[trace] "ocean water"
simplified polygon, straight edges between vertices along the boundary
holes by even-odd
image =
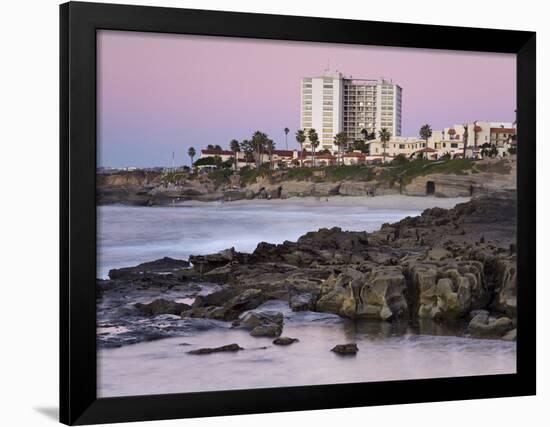
[[[468,200],[463,198],[450,199],[427,197],[384,196],[371,198],[353,197],[312,198],[279,200],[264,200],[223,203],[213,202],[191,202],[169,207],[98,206],[98,277],[106,278],[110,269],[131,266],[167,256],[175,258],[187,259],[189,255],[208,254],[232,247],[239,251],[252,252],[259,242],[280,243],[286,240],[294,241],[304,233],[326,227],[340,227],[345,230],[360,231],[374,231],[384,223],[397,221],[407,216],[419,215],[424,209],[436,206],[447,208]]]
[[[461,336],[461,329],[455,331],[431,322],[415,325],[348,321],[334,315],[318,313],[292,313],[284,301],[269,301],[263,309],[282,311],[285,316],[283,335],[298,338],[299,342],[286,347],[272,345],[272,339],[251,337],[245,330],[231,328],[230,323],[210,321],[208,325],[186,323],[177,316],[164,316],[156,322],[161,326],[177,329],[180,336],[111,348],[101,348],[98,352],[98,393],[100,397],[341,383],[513,373],[516,369],[516,344],[497,340],[479,340]],[[339,226],[343,229],[373,231],[385,223],[420,214],[424,209],[436,206],[449,208],[467,199],[443,199],[419,197],[386,196],[370,198],[299,199],[222,203],[190,203],[168,207],[103,206],[98,208],[98,277],[106,277],[109,269],[134,265],[166,256],[185,259],[192,254],[207,254],[231,247],[241,251],[253,251],[260,241],[275,243],[296,239],[306,232],[325,227]],[[201,356],[187,354],[190,350],[203,347],[215,347],[237,342],[245,350],[234,353],[219,353]],[[359,351],[356,356],[342,357],[330,351],[333,345],[356,341]],[[99,329],[98,333],[125,334],[127,328],[110,325]]]
[[[430,378],[516,373],[516,344],[498,340],[484,340],[453,336],[454,331],[430,322],[414,327],[404,324],[392,324],[381,322],[355,322],[341,319],[334,315],[318,313],[288,313],[287,304],[281,301],[270,301],[267,308],[285,312],[283,335],[301,340],[289,346],[272,345],[272,338],[251,337],[245,330],[230,328],[227,323],[221,321],[219,327],[177,337],[100,350],[98,361],[98,395],[104,397],[257,388]],[[187,354],[191,350],[204,347],[216,347],[234,343],[245,349],[238,352],[197,355]],[[359,350],[355,356],[341,356],[330,351],[336,344],[356,342]]]

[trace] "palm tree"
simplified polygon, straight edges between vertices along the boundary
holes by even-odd
[[[368,135],[368,130],[366,128],[362,128],[361,131],[360,131],[363,136],[364,141],[367,141]]]
[[[379,132],[379,137],[382,143],[383,149],[383,163],[385,163],[386,155],[386,146],[389,141],[391,137],[391,135],[387,128],[382,128]]]
[[[432,135],[432,130],[430,125],[428,124],[424,124],[420,129],[419,133],[422,139],[423,139],[426,141],[426,145],[427,147],[428,140]]]
[[[317,133],[315,129],[311,128],[308,132],[308,136],[312,149],[312,167],[316,166],[315,165],[315,152],[316,148],[319,144],[319,138]]]
[[[230,150],[234,152],[234,160],[235,170],[239,169],[238,168],[238,160],[237,153],[241,151],[241,148],[239,143],[238,140],[234,139],[230,141]]]
[[[304,130],[303,129],[299,129],[296,133],[295,137],[297,142],[300,146],[301,151],[300,156],[300,165],[303,166],[303,144],[305,143],[306,139],[306,135]]]
[[[463,159],[465,159],[466,158],[466,154],[468,141],[468,124],[463,124],[464,131],[463,136]]]
[[[190,147],[188,150],[188,154],[191,159],[191,167],[192,167],[194,162],[193,161],[194,156],[196,155],[196,151],[194,147]]]
[[[341,164],[342,162],[342,155],[344,146],[347,144],[347,134],[344,132],[340,132],[334,136],[334,143],[338,148],[339,160],[338,160]]]
[[[288,145],[287,136],[289,132],[289,128],[287,127],[284,128],[285,138],[285,145],[287,151],[288,149]]]
[[[254,149],[250,140],[243,140],[240,145],[245,157],[246,165],[247,166],[250,161],[253,160],[253,155]]]
[[[251,142],[255,152],[256,152],[256,165],[258,169],[261,166],[262,160],[261,158],[263,149],[265,148],[268,138],[266,134],[259,131],[257,131],[253,134]]]
[[[269,163],[269,167],[271,170],[272,166],[272,157],[273,151],[275,148],[275,144],[273,140],[268,138],[265,145],[268,153]]]
[[[482,131],[482,127],[477,124],[477,121],[474,121],[474,125],[473,129],[474,133],[474,150],[477,150],[478,134],[478,133]]]

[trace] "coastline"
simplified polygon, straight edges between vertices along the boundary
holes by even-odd
[[[508,373],[514,373],[516,350],[516,257],[515,253],[516,193],[502,193],[457,204],[454,208],[431,207],[421,214],[377,227],[371,232],[324,228],[304,234],[296,240],[276,244],[260,242],[252,252],[239,252],[232,248],[204,255],[192,255],[185,259],[162,258],[135,266],[110,270],[108,280],[98,280],[98,341],[100,356],[101,395],[135,394],[135,390],[145,390],[149,393],[171,392],[171,383],[158,378],[179,376],[177,366],[193,364],[198,376],[183,375],[188,391],[201,391],[203,370],[214,372],[218,368],[242,373],[212,384],[212,390],[294,384],[280,377],[280,369],[292,370],[300,384],[314,384],[322,380],[314,367],[303,360],[316,360],[332,380],[346,382],[357,379],[357,368],[365,373],[360,380],[365,381]],[[427,202],[426,198],[389,197],[360,199],[375,211],[393,201],[407,204]],[[281,205],[281,200],[237,201],[221,207],[221,212],[244,207],[264,205],[264,212]],[[356,355],[344,356],[331,353],[331,347],[354,342]],[[119,375],[136,378],[126,389],[116,386]],[[414,362],[409,370],[400,363],[404,350]],[[128,374],[128,359],[134,360],[141,375]],[[302,206],[321,203],[310,198],[300,200]],[[264,378],[265,382],[246,382],[251,375]],[[274,344],[279,336],[288,342],[288,347]],[[158,358],[171,362],[159,366]]]

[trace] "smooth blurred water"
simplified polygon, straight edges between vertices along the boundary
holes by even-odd
[[[306,232],[337,226],[345,230],[364,231],[373,231],[386,222],[394,222],[406,217],[420,214],[424,209],[436,206],[449,208],[468,199],[449,199],[425,197],[384,196],[371,198],[353,197],[332,197],[328,199],[298,198],[283,200],[264,200],[221,203],[214,202],[206,203],[197,202],[168,207],[98,206],[98,277],[106,278],[109,269],[131,266],[167,256],[186,260],[189,255],[213,253],[233,246],[238,251],[252,252],[259,242],[281,243],[286,240],[294,241]]]
[[[301,340],[289,346],[272,345],[272,338],[254,338],[247,331],[225,327],[190,334],[184,337],[170,338],[111,349],[100,349],[98,361],[98,392],[100,397],[274,387],[447,377],[516,373],[516,343],[497,340],[483,340],[452,336],[453,331],[432,322],[414,328],[406,324],[393,324],[382,322],[355,322],[320,313],[290,313],[286,309],[283,335]],[[207,355],[189,355],[188,351],[203,347],[216,347],[237,342],[245,350],[233,353],[218,353]],[[334,345],[356,341],[359,351],[356,356],[341,356],[329,351]],[[285,311],[284,303],[272,301],[269,308]]]

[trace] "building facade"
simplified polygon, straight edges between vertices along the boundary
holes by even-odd
[[[341,132],[345,132],[349,140],[364,139],[363,129],[370,133],[386,128],[392,136],[401,136],[401,115],[402,93],[401,87],[387,80],[381,79],[355,79],[351,77],[345,77],[342,73],[326,71],[321,77],[302,77],[300,86],[301,94],[301,114],[300,127],[306,131],[306,138],[310,128],[316,129],[319,139],[317,150],[327,149],[334,152],[339,149],[334,143],[334,136]],[[311,147],[308,137],[303,147],[309,151]]]

